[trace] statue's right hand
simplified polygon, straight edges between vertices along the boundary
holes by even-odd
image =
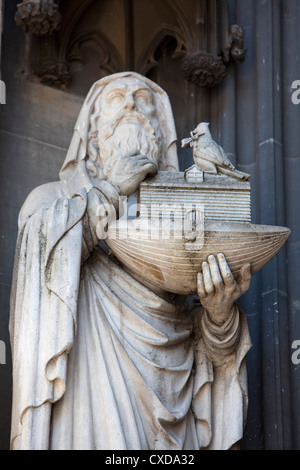
[[[118,189],[118,191],[121,196],[129,196],[137,190],[141,182],[149,175],[155,175],[158,170],[156,163],[152,161],[147,157],[140,154],[136,149],[124,155],[116,161],[107,180]]]

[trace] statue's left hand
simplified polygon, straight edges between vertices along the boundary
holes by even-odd
[[[209,256],[207,262],[202,263],[202,272],[198,272],[197,282],[198,294],[202,305],[207,311],[213,321],[218,324],[222,324],[229,316],[235,301],[249,288],[251,279],[251,270],[250,263],[244,264],[241,268],[238,280],[235,280],[224,255],[220,252],[216,257],[212,255]]]

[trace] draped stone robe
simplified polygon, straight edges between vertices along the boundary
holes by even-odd
[[[13,357],[14,384],[11,445],[12,449],[215,449],[228,449],[241,439],[246,414],[247,402],[245,356],[250,346],[246,321],[236,304],[224,326],[215,325],[196,299],[155,292],[132,277],[109,252],[104,243],[99,244],[96,236],[94,210],[97,204],[115,203],[117,196],[110,184],[104,181],[90,191],[82,190],[69,198],[62,182],[52,183],[34,190],[25,203],[19,217],[19,231],[12,288],[10,329]]]

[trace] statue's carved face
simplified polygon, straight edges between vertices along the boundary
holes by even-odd
[[[139,79],[132,77],[124,77],[116,80],[107,85],[104,89],[101,96],[98,136],[98,145],[100,153],[100,157],[104,165],[104,173],[106,177],[113,166],[116,159],[129,152],[136,151],[152,160],[158,162],[160,156],[161,134],[156,111],[155,98],[153,93],[149,86]]]
[[[137,113],[141,114],[151,120],[156,114],[155,104],[153,94],[150,88],[143,81],[130,77],[125,77],[127,78],[118,79],[106,86],[103,92],[101,100],[101,112],[103,121],[116,121],[124,115],[126,120],[130,120],[130,115]]]

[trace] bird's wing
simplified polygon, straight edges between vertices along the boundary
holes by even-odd
[[[216,165],[232,167],[232,165],[224,153],[220,148],[218,144],[211,140],[198,140],[194,147],[195,151],[195,156],[198,156],[215,164]]]
[[[233,170],[236,168],[234,166],[228,157],[225,153],[223,148],[219,145],[217,144],[219,148],[221,153],[223,156],[226,167],[227,166]]]

